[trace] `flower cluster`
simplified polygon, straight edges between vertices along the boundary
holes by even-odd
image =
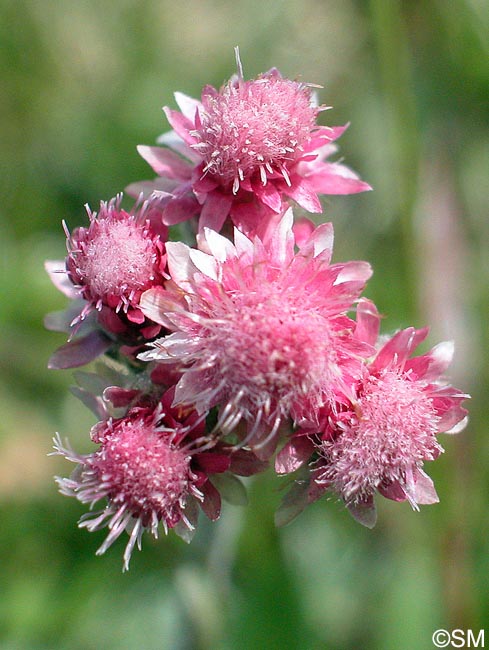
[[[429,331],[406,328],[389,337],[379,335],[379,315],[374,303],[361,296],[372,271],[365,261],[332,262],[333,228],[329,222],[316,226],[303,216],[294,219],[294,211],[321,212],[320,194],[350,194],[371,188],[344,164],[327,160],[337,150],[333,143],[347,127],[321,127],[316,121],[321,110],[311,86],[284,78],[275,68],[247,82],[237,55],[238,72],[219,90],[206,85],[199,101],[176,93],[180,112],[164,108],[173,130],[159,138],[159,147],[140,146],[139,151],[159,177],[130,185],[126,191],[137,198],[132,210],[122,209],[122,195],[101,204],[98,213],[88,209],[89,225],[66,232],[68,253],[64,261],[46,263],[54,284],[72,300],[65,312],[47,315],[47,327],[69,333],[68,341],[51,356],[51,368],[77,367],[95,361],[94,372],[79,373],[75,392],[99,419],[90,432],[94,451],[79,455],[57,435],[54,451],[77,465],[70,478],[57,478],[61,492],[91,506],[102,501],[102,510],[84,515],[79,524],[91,531],[107,526],[108,534],[98,553],[102,553],[125,531],[129,536],[124,556],[125,569],[145,530],[154,536],[171,529],[189,542],[197,525],[200,510],[212,521],[220,516],[221,498],[244,502],[244,488],[238,477],[255,475],[272,465],[278,475],[292,475],[291,487],[277,513],[277,524],[284,524],[325,493],[336,495],[356,519],[367,526],[375,525],[375,495],[410,503],[413,508],[438,501],[433,484],[423,468],[443,451],[437,434],[459,432],[465,424],[464,395],[443,379],[454,352],[452,343],[442,343],[418,357],[414,353]],[[194,242],[170,241],[169,227],[184,221],[190,223]]]

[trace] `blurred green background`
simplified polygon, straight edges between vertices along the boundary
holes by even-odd
[[[346,0],[258,1],[80,0],[0,1],[0,238],[2,273],[0,304],[0,650],[127,650],[327,649],[402,650],[432,648],[431,634],[438,628],[485,629],[489,644],[488,408],[489,222],[486,214],[489,161],[489,4],[484,0]],[[226,507],[219,523],[202,525],[190,547],[172,535],[157,542],[145,537],[142,553],[134,552],[129,574],[121,574],[123,539],[101,558],[94,555],[105,534],[76,529],[83,506],[58,494],[52,476],[71,472],[68,462],[47,457],[55,430],[85,451],[93,416],[68,393],[72,373],[46,370],[47,358],[65,337],[43,330],[43,314],[66,305],[43,271],[44,258],[59,259],[66,253],[61,219],[71,227],[85,223],[84,203],[95,207],[134,181],[153,176],[134,148],[139,143],[151,144],[168,127],[160,109],[176,89],[197,97],[204,83],[219,85],[235,71],[233,47],[238,44],[247,78],[276,65],[284,75],[323,85],[319,100],[335,107],[321,117],[328,124],[352,123],[340,142],[341,154],[376,190],[364,195],[328,199],[324,218],[335,222],[335,260],[368,259],[376,272],[366,292],[385,315],[384,332],[411,325],[431,324],[430,345],[449,338],[457,341],[452,383],[473,394],[470,425],[461,436],[441,439],[447,452],[428,468],[442,501],[415,514],[408,505],[379,501],[379,522],[373,532],[360,527],[336,501],[321,500],[282,531],[273,529],[273,513],[281,497],[281,481],[270,474],[251,481],[248,508]]]

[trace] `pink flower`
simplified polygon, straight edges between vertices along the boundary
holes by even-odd
[[[351,336],[354,324],[346,314],[359,295],[371,273],[370,266],[364,262],[330,264],[333,242],[332,224],[322,224],[303,242],[298,253],[294,254],[293,215],[289,209],[265,241],[248,238],[236,229],[234,243],[206,228],[197,251],[181,243],[167,243],[169,269],[172,281],[165,288],[150,289],[142,296],[140,306],[147,317],[174,332],[150,344],[153,349],[140,355],[141,359],[180,364],[183,374],[176,388],[175,403],[194,406],[202,413],[218,405],[220,409],[217,428],[226,434],[234,430],[242,419],[247,425],[248,432],[241,444],[250,443],[256,453],[265,458],[273,451],[279,426],[290,415],[295,418],[302,417],[304,409],[316,408],[334,399],[335,393],[358,376],[362,356],[371,353],[371,348]]]
[[[220,450],[204,436],[205,427],[202,420],[194,412],[177,414],[170,406],[170,400],[166,395],[156,409],[145,407],[134,407],[123,418],[100,421],[92,430],[92,439],[99,445],[97,451],[84,455],[75,453],[69,446],[64,446],[58,436],[55,440],[55,452],[78,465],[70,478],[56,478],[61,492],[91,506],[104,498],[107,502],[103,510],[86,514],[81,519],[79,525],[93,531],[107,526],[110,532],[96,554],[103,554],[125,530],[130,535],[124,554],[124,570],[128,569],[132,550],[136,544],[140,549],[142,534],[146,529],[156,538],[161,524],[165,533],[174,528],[184,539],[189,539],[196,525],[199,505],[211,519],[218,519],[220,512],[220,495],[209,479],[209,475],[224,472],[230,467],[230,455]]]
[[[425,461],[435,460],[443,450],[437,439],[438,433],[458,433],[466,424],[466,411],[460,404],[468,396],[449,385],[441,376],[450,364],[453,354],[453,343],[441,343],[424,355],[411,357],[414,350],[427,336],[427,329],[419,330],[408,328],[399,332],[382,345],[371,362],[366,365],[362,378],[356,383],[353,397],[326,411],[319,439],[299,442],[300,437],[287,447],[278,462],[279,469],[296,468],[302,463],[305,456],[313,451],[320,456],[314,463],[309,498],[313,500],[326,490],[331,490],[342,498],[355,518],[370,527],[375,524],[374,493],[379,492],[382,496],[398,501],[408,500],[414,509],[418,509],[418,504],[429,504],[439,501],[432,481],[422,469]],[[369,301],[363,301],[358,310],[358,324],[356,336],[371,344],[377,339],[378,317],[375,308]],[[291,459],[299,455],[302,459],[295,464]]]
[[[68,276],[87,304],[75,322],[83,320],[88,312],[95,309],[101,312],[107,307],[113,313],[123,315],[128,322],[141,326],[145,319],[138,306],[140,296],[146,289],[162,283],[166,264],[164,245],[167,229],[158,222],[161,217],[161,198],[157,198],[138,205],[129,213],[120,208],[122,195],[108,202],[101,202],[99,213],[93,212],[87,207],[90,224],[88,228],[78,226],[71,235],[67,232],[68,255],[66,261]],[[107,318],[110,330],[112,321]]]
[[[166,148],[139,146],[138,151],[160,177],[154,182],[135,183],[127,191],[134,195],[142,191],[161,189],[174,193],[174,199],[167,204],[164,214],[164,223],[173,224],[200,214],[200,230],[207,226],[219,232],[228,216],[245,233],[256,232],[259,222],[283,211],[285,199],[291,198],[309,212],[322,212],[319,194],[350,194],[372,189],[345,165],[325,160],[337,150],[333,143],[348,127],[324,127],[316,124],[317,114],[325,108],[316,105],[310,85],[283,78],[275,68],[250,81],[244,80],[237,52],[238,75],[234,75],[219,91],[208,85],[202,91],[201,102],[176,92],[175,97],[181,112],[165,107],[165,113],[174,130],[158,140]]]
[[[99,213],[93,212],[87,207],[90,223],[88,227],[77,227],[71,235],[66,228],[68,254],[65,261],[46,261],[46,269],[56,287],[73,301],[66,311],[47,315],[45,323],[48,329],[70,333],[69,341],[53,354],[49,363],[50,368],[68,368],[86,364],[107,350],[114,343],[114,336],[129,346],[137,346],[160,333],[161,327],[145,318],[138,305],[141,294],[150,287],[161,284],[165,276],[166,261],[165,244],[168,228],[161,223],[161,210],[166,198],[160,194],[142,203],[138,202],[129,213],[120,207],[122,194],[108,202],[101,202]]]

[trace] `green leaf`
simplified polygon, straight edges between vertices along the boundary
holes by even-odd
[[[278,527],[283,527],[295,519],[304,509],[308,505],[309,501],[308,495],[309,485],[308,481],[300,480],[302,481],[295,481],[290,489],[284,496],[280,505],[275,514],[275,525]]]
[[[248,504],[248,498],[246,489],[241,480],[234,475],[228,472],[220,474],[216,474],[212,476],[212,482],[221,494],[222,498],[232,505],[244,506]]]

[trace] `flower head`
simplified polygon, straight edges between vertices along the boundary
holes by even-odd
[[[82,320],[94,308],[100,312],[107,308],[116,314],[124,315],[128,322],[140,325],[144,323],[144,317],[138,306],[140,295],[147,289],[162,282],[166,261],[164,246],[166,229],[154,219],[155,213],[161,215],[159,198],[144,202],[129,213],[120,208],[121,196],[106,202],[101,202],[99,213],[93,212],[87,207],[90,224],[88,228],[78,226],[71,235],[67,232],[68,255],[66,261],[68,276],[82,298],[88,302],[76,321]]]
[[[375,523],[374,492],[398,501],[408,500],[415,509],[420,504],[435,503],[438,498],[432,482],[422,469],[424,462],[435,460],[443,450],[437,439],[439,433],[456,433],[465,426],[466,412],[459,403],[468,397],[446,383],[441,377],[451,361],[453,350],[452,343],[441,343],[426,354],[411,358],[412,352],[427,335],[427,329],[419,330],[408,328],[399,332],[385,343],[366,367],[362,378],[356,385],[354,399],[330,412],[316,450],[320,454],[313,473],[315,483],[336,493],[342,498],[355,516],[368,525]],[[375,308],[369,303],[370,320]],[[366,301],[358,314],[365,313]],[[368,337],[374,332],[371,328]]]
[[[129,193],[158,189],[174,192],[174,198],[165,207],[164,218],[167,224],[175,223],[199,214],[201,231],[205,226],[220,231],[228,215],[244,233],[255,232],[260,221],[282,212],[286,196],[310,212],[322,212],[318,194],[349,194],[371,189],[343,164],[326,162],[326,158],[335,152],[334,142],[347,127],[323,127],[316,123],[317,115],[324,107],[317,106],[310,85],[284,78],[275,68],[249,81],[244,80],[238,54],[238,73],[218,90],[210,86],[204,88],[200,102],[179,93],[174,94],[181,112],[165,108],[166,115],[174,131],[161,137],[160,142],[170,148],[140,146],[138,151],[160,177],[155,183],[136,183],[128,188]]]
[[[316,408],[334,398],[335,393],[359,371],[361,356],[372,350],[352,337],[353,322],[346,315],[370,275],[370,266],[362,261],[330,265],[333,240],[331,223],[319,226],[295,254],[291,211],[288,211],[266,241],[255,238],[253,242],[236,229],[234,245],[213,231],[206,230],[198,251],[181,244],[168,243],[169,267],[172,281],[166,289],[148,290],[141,299],[141,308],[146,315],[174,332],[150,345],[154,348],[139,358],[180,364],[183,374],[176,388],[175,401],[182,404],[194,404],[200,413],[215,406],[220,406],[219,427],[226,433],[231,432],[242,418],[248,425],[248,441],[258,450],[265,446],[264,456],[273,450],[275,433],[283,420],[290,415],[298,419],[305,409]]]
[[[202,94],[202,107],[197,114],[196,127],[191,134],[197,141],[189,145],[203,157],[203,171],[213,177],[218,178],[222,186],[230,188],[236,195],[242,182],[259,176],[264,186],[270,178],[280,176],[287,181],[287,166],[304,155],[304,147],[309,141],[313,132],[317,130],[316,117],[320,109],[313,104],[310,88],[306,85],[283,78],[275,69],[253,80],[246,81],[239,77],[232,79],[218,92],[208,86]]]
[[[170,408],[168,398],[167,405],[160,404],[156,409],[137,407],[130,410],[125,417],[116,420],[110,419],[98,423],[92,430],[92,438],[99,446],[95,452],[85,455],[77,454],[69,447],[64,447],[58,437],[55,441],[55,452],[78,464],[71,478],[57,478],[61,493],[92,505],[104,498],[107,503],[103,510],[83,516],[79,524],[91,531],[109,527],[109,534],[97,553],[102,555],[125,530],[130,535],[124,554],[124,568],[128,569],[131,553],[136,543],[140,549],[142,533],[147,530],[156,538],[161,524],[165,532],[175,527],[183,537],[195,529],[198,503],[211,518],[218,518],[220,507],[219,492],[209,483],[208,474],[227,471],[230,463],[228,455],[211,448],[206,442],[202,420],[192,413],[176,419],[177,414]]]

